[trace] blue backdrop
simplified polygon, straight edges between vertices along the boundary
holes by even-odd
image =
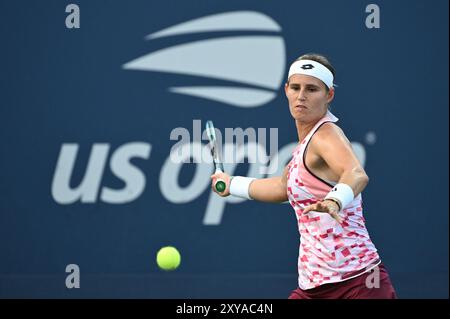
[[[77,24],[77,11],[66,9],[70,1],[0,1],[1,72],[0,95],[0,297],[52,297],[63,298],[94,297],[193,298],[286,298],[297,285],[296,269],[299,240],[295,216],[290,206],[249,202],[232,203],[213,195],[208,187],[211,164],[170,165],[169,154],[176,141],[169,138],[173,128],[181,127],[194,134],[193,121],[212,119],[217,128],[277,128],[279,152],[296,142],[296,130],[284,97],[283,82],[289,63],[305,52],[318,52],[329,56],[337,71],[337,88],[332,110],[362,158],[371,182],[363,193],[367,226],[401,298],[448,298],[448,5],[448,1],[378,1],[379,26],[369,1],[142,1],[74,1],[79,10],[79,28],[69,28]],[[173,272],[161,272],[154,261],[157,250],[164,245],[175,245],[183,255],[180,268]],[[77,264],[80,270],[80,289],[68,289],[65,283],[68,264]],[[239,164],[234,174],[248,174],[251,164]]]

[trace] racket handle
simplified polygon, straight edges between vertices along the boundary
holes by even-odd
[[[217,179],[219,180],[216,180],[215,184],[215,188],[219,193],[223,193],[225,191],[226,187],[226,182],[221,179]]]
[[[221,179],[217,179],[214,185],[215,188],[217,192],[222,193],[225,191],[226,187],[226,185],[225,181]],[[217,167],[215,171],[216,175],[217,173],[221,173],[224,171],[219,167]]]

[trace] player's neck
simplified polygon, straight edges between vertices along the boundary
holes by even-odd
[[[304,139],[313,128],[317,122],[313,123],[308,123],[296,121],[296,125],[298,136],[299,142],[302,142]]]

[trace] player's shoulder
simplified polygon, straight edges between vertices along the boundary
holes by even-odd
[[[345,136],[344,132],[343,131],[336,123],[332,122],[325,122],[325,123],[321,125],[318,129],[315,134],[316,140],[328,139],[333,138],[337,138]]]

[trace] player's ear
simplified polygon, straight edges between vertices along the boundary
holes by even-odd
[[[285,92],[286,98],[288,93],[289,82],[286,82],[284,87],[285,91]]]
[[[327,97],[327,104],[330,104],[334,98],[334,94],[335,92],[334,88],[332,88],[328,90]]]

